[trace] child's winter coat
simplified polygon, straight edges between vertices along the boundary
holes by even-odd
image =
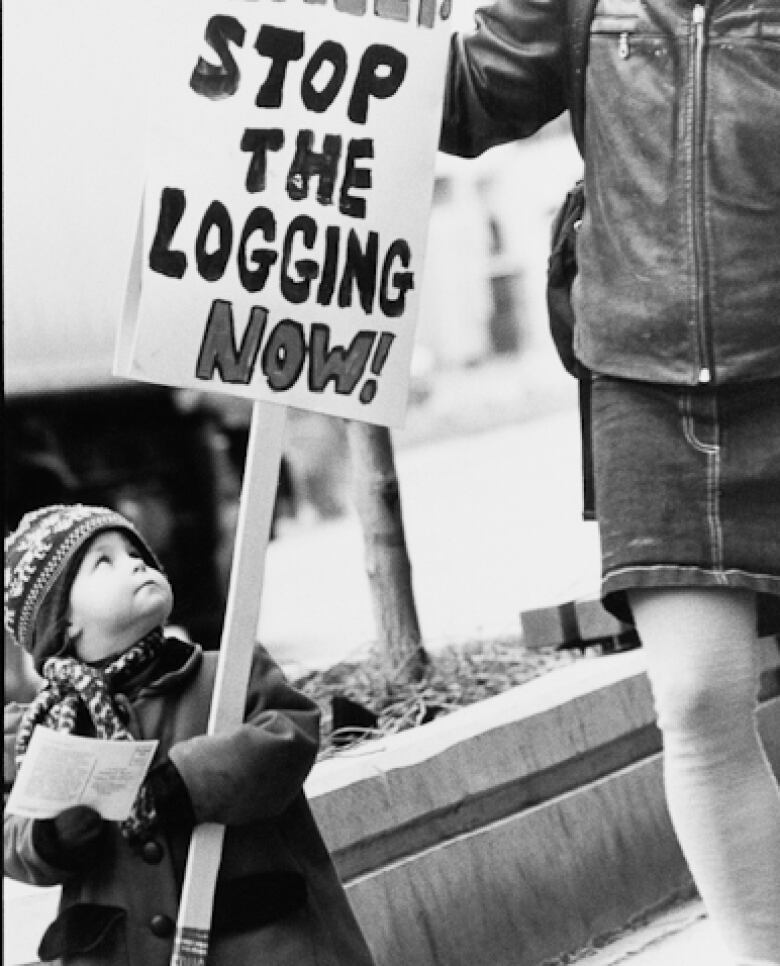
[[[371,957],[305,799],[302,785],[315,759],[318,742],[318,712],[315,704],[291,688],[265,650],[256,648],[247,696],[244,726],[225,736],[205,735],[218,654],[173,639],[166,644],[163,669],[135,694],[115,698],[135,738],[160,740],[155,762],[170,758],[185,781],[198,822],[216,822],[227,826],[214,906],[208,963],[216,966],[373,966]],[[32,820],[9,814],[4,817],[4,869],[14,879],[42,886],[63,884],[60,913],[45,934],[39,955],[80,966],[99,963],[133,966],[169,966],[189,838],[188,827],[161,833],[134,852],[120,833],[119,824],[112,822],[100,863],[85,873],[69,874],[46,863],[32,846]],[[5,717],[5,775],[7,783],[14,778],[13,745],[23,706],[8,705]]]

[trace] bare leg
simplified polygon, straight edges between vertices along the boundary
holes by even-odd
[[[631,591],[630,600],[637,628],[645,650],[648,670],[664,741],[664,770],[668,807],[680,844],[711,919],[738,963],[780,964],[780,794],[755,728],[755,714],[758,679],[755,639],[755,602],[752,593],[732,590],[675,588]]]

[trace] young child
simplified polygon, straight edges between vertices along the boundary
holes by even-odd
[[[245,723],[231,734],[205,735],[218,655],[162,634],[173,603],[172,590],[151,548],[128,520],[108,508],[60,504],[28,513],[6,541],[5,598],[7,631],[30,653],[44,684],[30,705],[5,707],[5,782],[10,787],[36,725],[111,740],[158,739],[156,756],[129,818],[122,823],[105,821],[92,807],[75,806],[46,821],[4,815],[4,872],[15,879],[42,886],[63,885],[59,915],[45,933],[39,951],[40,958],[70,964],[126,964],[169,966],[190,833],[196,822],[216,822],[227,827],[214,904],[208,963],[229,966],[372,966],[372,959],[301,789],[319,747],[317,705],[291,688],[263,647],[256,647],[246,701]]]

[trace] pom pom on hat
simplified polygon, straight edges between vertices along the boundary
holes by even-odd
[[[161,564],[152,550],[130,521],[113,509],[75,504],[49,506],[26,513],[18,526],[5,540],[5,626],[17,643],[32,655],[36,669],[40,671],[46,659],[61,652],[67,643],[55,624],[67,614],[67,593],[87,542],[98,533],[109,530],[118,530],[126,534],[137,547],[147,564],[162,572]]]

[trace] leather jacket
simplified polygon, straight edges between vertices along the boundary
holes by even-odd
[[[576,318],[575,353],[588,368],[614,376],[669,384],[692,385],[780,378],[780,2],[772,0],[598,0],[591,29],[585,115],[585,210],[577,245],[579,271],[572,295]],[[440,149],[472,157],[496,144],[528,136],[567,109],[567,0],[500,0],[477,13],[474,33],[453,36]]]

